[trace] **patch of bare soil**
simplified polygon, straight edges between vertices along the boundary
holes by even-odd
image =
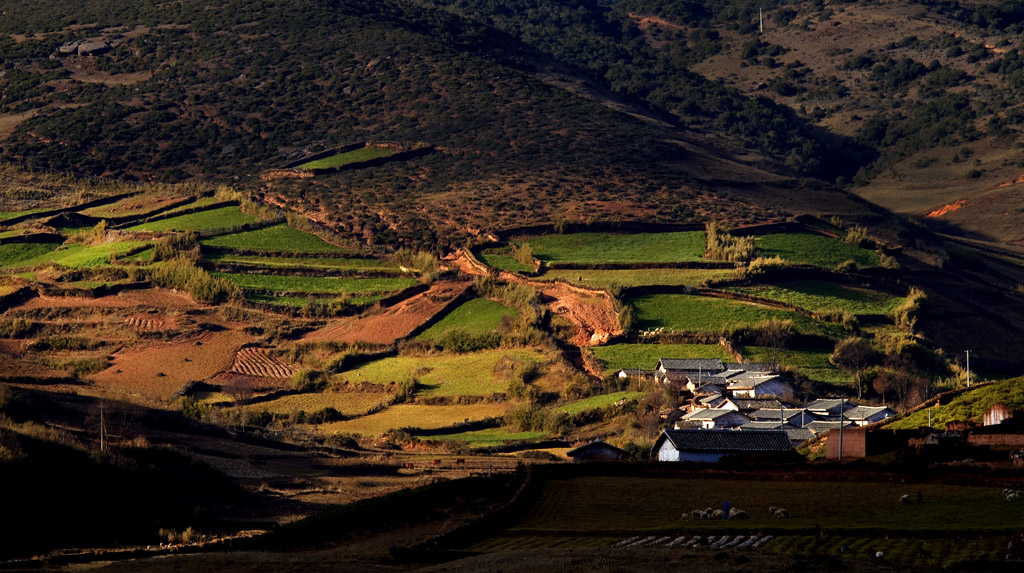
[[[0,380],[15,380],[27,378],[34,378],[40,380],[59,378],[64,378],[68,376],[68,372],[61,370],[57,370],[43,364],[5,353],[0,353]]]
[[[124,324],[136,331],[153,332],[171,329],[175,328],[178,324],[176,319],[167,315],[157,314],[147,314],[143,313],[130,316],[124,320]]]
[[[213,377],[209,382],[213,385],[221,387],[222,391],[237,399],[245,399],[257,394],[286,389],[289,385],[289,380],[284,378],[275,378],[254,376],[229,372],[224,372]]]
[[[147,401],[165,402],[188,381],[207,380],[231,367],[237,350],[244,344],[253,342],[253,338],[235,329],[215,332],[205,331],[196,337],[174,342],[159,342],[120,351],[114,354],[111,367],[90,377],[97,385],[119,392],[139,397]]]
[[[306,335],[304,340],[327,340],[346,343],[363,342],[378,344],[390,344],[409,335],[418,327],[432,318],[439,312],[454,298],[462,295],[472,284],[467,281],[452,282],[448,281],[436,283],[427,291],[409,298],[381,311],[375,311],[359,317],[342,319],[333,322],[325,328]]]

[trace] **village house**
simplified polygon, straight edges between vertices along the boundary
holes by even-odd
[[[797,427],[793,425],[786,423],[781,424],[777,421],[751,421],[737,428],[738,431],[746,431],[757,430],[764,431],[769,430],[784,431],[795,449],[797,447],[817,437],[817,434],[806,428]]]
[[[652,459],[665,462],[717,462],[727,455],[762,453],[782,453],[792,451],[792,443],[785,432],[756,430],[743,431],[711,429],[713,430],[664,430],[655,443],[652,449]]]
[[[842,417],[845,420],[849,420],[859,426],[865,426],[897,415],[897,412],[885,406],[879,407],[857,406],[843,412]]]
[[[727,428],[733,428],[744,424],[750,421],[750,418],[736,410],[711,408],[709,409],[701,409],[695,410],[681,417],[676,423],[676,427],[680,428],[687,427],[699,427],[704,429]]]
[[[607,443],[601,440],[597,440],[567,451],[566,455],[572,459],[574,463],[599,462],[618,461],[625,460],[629,458],[628,452]]]
[[[725,370],[723,363],[720,359],[681,359],[661,358],[655,370],[655,381],[662,384],[678,382],[684,384],[693,380],[699,381],[705,377],[709,377]]]
[[[803,408],[784,408],[780,409],[776,408],[765,408],[753,412],[748,415],[752,421],[765,421],[777,423],[787,423],[795,427],[802,428],[813,422],[822,420],[821,418]]]
[[[834,419],[838,420],[840,417],[840,412],[844,412],[859,405],[849,400],[827,398],[829,399],[818,399],[804,406],[808,411],[817,415],[824,419]]]
[[[794,392],[792,385],[777,375],[751,372],[746,372],[730,378],[729,383],[726,389],[732,396],[739,398],[755,398],[769,396],[777,397],[782,399],[789,400],[793,398]]]

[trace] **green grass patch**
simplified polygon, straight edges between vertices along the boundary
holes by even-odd
[[[490,267],[513,272],[531,272],[535,269],[530,265],[525,265],[513,258],[511,248],[506,247],[504,248],[493,248],[485,249],[478,253],[476,253],[476,257],[482,262]]]
[[[626,286],[657,285],[680,286],[700,286],[707,282],[735,278],[737,271],[730,269],[676,269],[653,268],[649,269],[593,270],[551,269],[539,278],[546,280],[559,278],[584,286],[603,288],[613,285]]]
[[[20,211],[0,211],[0,221],[4,221],[25,215],[36,213],[49,210],[45,208],[36,208],[28,210]]]
[[[468,301],[458,306],[436,323],[419,335],[418,339],[425,340],[436,340],[452,329],[461,328],[472,334],[481,334],[491,332],[497,329],[503,317],[508,316],[514,319],[518,315],[518,311],[505,306],[500,303],[486,299],[477,298]]]
[[[766,257],[777,256],[789,262],[815,265],[826,268],[832,268],[839,264],[848,260],[853,260],[861,267],[873,267],[879,265],[879,256],[873,251],[853,246],[841,240],[813,233],[781,233],[757,236],[755,243],[759,256]]]
[[[843,385],[853,385],[853,377],[830,363],[829,358],[834,350],[830,348],[808,349],[781,349],[777,350],[753,346],[737,347],[746,362],[771,362],[775,356],[782,366],[793,368],[806,376],[812,381],[830,384]]]
[[[541,532],[585,532],[591,534],[607,531],[652,531],[751,532],[761,528],[807,530],[818,524],[824,529],[835,528],[850,530],[874,528],[885,529],[891,534],[901,531],[957,532],[965,529],[1009,532],[1024,526],[1024,512],[994,509],[1007,506],[999,487],[982,487],[882,482],[805,481],[793,482],[781,479],[747,480],[728,480],[719,488],[707,488],[707,481],[699,478],[621,477],[589,477],[543,480],[539,497],[511,529]],[[733,521],[680,521],[680,513],[708,507],[720,507],[725,499],[734,507],[748,512],[750,519]],[[900,507],[898,500],[902,494],[915,494],[920,489],[926,503]],[[768,506],[785,507],[791,512],[792,519],[778,520],[768,515]],[[1000,519],[992,519],[992,511],[999,511]]]
[[[706,247],[706,234],[702,231],[687,231],[689,232],[621,234],[587,233],[578,233],[562,235],[549,235],[525,239],[521,242],[530,243],[534,256],[545,262],[604,263],[677,262],[701,260]]]
[[[128,228],[129,231],[147,231],[151,232],[182,231],[192,230],[201,232],[232,228],[256,222],[256,218],[242,212],[238,207],[229,206],[220,208],[183,215],[141,224]]]
[[[955,398],[948,404],[930,408],[932,419],[932,426],[942,428],[948,422],[956,420],[981,422],[986,411],[997,402],[1001,402],[1012,410],[1024,410],[1024,377],[1018,377],[997,382],[970,390]],[[929,409],[923,409],[886,426],[887,428],[902,429],[912,429],[928,425]]]
[[[89,246],[77,244],[60,245],[56,243],[18,244],[0,245],[0,265],[10,268],[23,268],[51,264],[57,264],[73,268],[91,267],[108,264],[112,256],[118,256],[149,244],[145,241],[126,241]]]
[[[456,425],[467,421],[475,421],[503,416],[511,406],[507,403],[483,402],[469,405],[458,405],[430,406],[414,404],[399,404],[370,415],[321,425],[320,430],[326,433],[351,433],[363,435],[379,435],[391,429],[413,428],[426,429],[438,429]]]
[[[192,202],[167,211],[163,215],[173,215],[178,213],[208,206],[223,201],[214,196],[202,197]]]
[[[431,435],[429,439],[434,440],[463,442],[471,446],[482,447],[501,445],[509,442],[541,440],[547,436],[541,431],[513,432],[503,428],[488,428],[488,429],[449,434]]]
[[[389,262],[376,259],[362,258],[327,257],[277,257],[237,255],[220,253],[216,253],[205,256],[206,260],[218,263],[247,265],[259,267],[278,268],[298,267],[312,269],[366,270],[399,272],[399,268]]]
[[[624,368],[633,369],[637,368],[648,369],[655,369],[660,358],[716,358],[725,361],[732,361],[732,357],[721,345],[681,344],[613,344],[605,346],[597,346],[592,348],[594,355],[607,365],[604,373],[609,374]]]
[[[140,216],[144,215],[185,199],[186,196],[135,195],[127,197],[113,203],[79,211],[82,215],[99,218],[106,218]]]
[[[663,328],[674,331],[718,333],[756,324],[771,318],[793,321],[797,329],[802,333],[825,334],[835,337],[841,334],[842,328],[838,325],[816,321],[796,312],[775,309],[748,303],[710,297],[675,294],[653,294],[634,297],[628,300],[637,310],[638,323],[641,329]]]
[[[904,298],[866,289],[845,286],[829,282],[810,280],[802,280],[770,285],[762,285],[751,287],[734,287],[727,290],[774,300],[806,309],[813,312],[821,312],[831,310],[842,310],[856,315],[871,314],[888,314],[897,306],[903,302]]]
[[[46,243],[15,243],[0,245],[0,266],[7,268],[11,268],[19,266],[32,266],[23,264],[25,261],[32,261],[41,258],[55,250],[62,243],[54,242]]]
[[[400,356],[386,358],[363,365],[356,369],[339,374],[339,378],[353,383],[366,382],[381,384],[397,383],[414,379],[418,381],[417,395],[430,396],[489,395],[506,392],[510,379],[495,374],[495,367],[504,356],[522,362],[545,363],[548,359],[540,350],[520,349],[516,350],[492,350],[467,354],[443,354],[423,357],[413,356]]]
[[[325,158],[312,161],[299,165],[298,169],[329,169],[342,167],[348,165],[367,161],[383,157],[387,157],[395,154],[395,150],[377,147],[366,147],[354,150],[330,156]]]
[[[590,397],[559,407],[560,410],[571,415],[591,410],[609,407],[614,405],[618,402],[623,400],[628,401],[633,400],[637,400],[643,396],[643,392],[622,391],[609,394]]]
[[[203,240],[202,244],[207,246],[218,247],[247,249],[256,251],[310,253],[329,253],[346,252],[347,250],[324,241],[315,235],[294,229],[282,223],[275,225],[255,230],[225,235]]]
[[[290,276],[243,274],[212,272],[212,276],[226,279],[245,289],[276,292],[345,294],[352,293],[381,293],[398,291],[419,283],[417,280],[409,278],[367,278]]]

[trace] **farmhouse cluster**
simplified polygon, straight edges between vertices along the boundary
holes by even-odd
[[[799,407],[792,402],[795,393],[791,382],[770,364],[756,363],[729,363],[716,359],[685,359],[661,358],[655,370],[621,370],[619,377],[639,376],[651,378],[659,384],[677,384],[691,399],[689,405],[662,412],[662,419],[673,429],[665,429],[655,444],[652,457],[661,461],[717,461],[726,455],[743,453],[787,451],[833,429],[865,426],[896,415],[895,411],[887,407],[861,406],[846,399],[820,399]]]

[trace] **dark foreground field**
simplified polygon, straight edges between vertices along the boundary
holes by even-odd
[[[214,568],[218,570],[300,570],[563,571],[623,571],[650,568],[710,571],[842,571],[1019,570],[1020,549],[1007,549],[1011,541],[1019,547],[1024,525],[1024,502],[1007,502],[1001,490],[1008,486],[1019,488],[1024,476],[980,470],[819,466],[709,468],[652,464],[596,467],[536,466],[511,476],[450,481],[352,504],[282,527],[268,535],[235,546],[234,550],[111,563],[105,570]],[[685,521],[679,516],[696,508],[719,507],[725,501],[750,513],[750,519],[727,521]],[[785,507],[793,516],[787,520],[769,517],[768,506]],[[721,541],[733,539],[769,539],[756,548]],[[623,547],[621,541],[647,539],[646,546]],[[669,547],[667,539],[699,540]],[[899,504],[903,493],[912,496],[912,505]]]

